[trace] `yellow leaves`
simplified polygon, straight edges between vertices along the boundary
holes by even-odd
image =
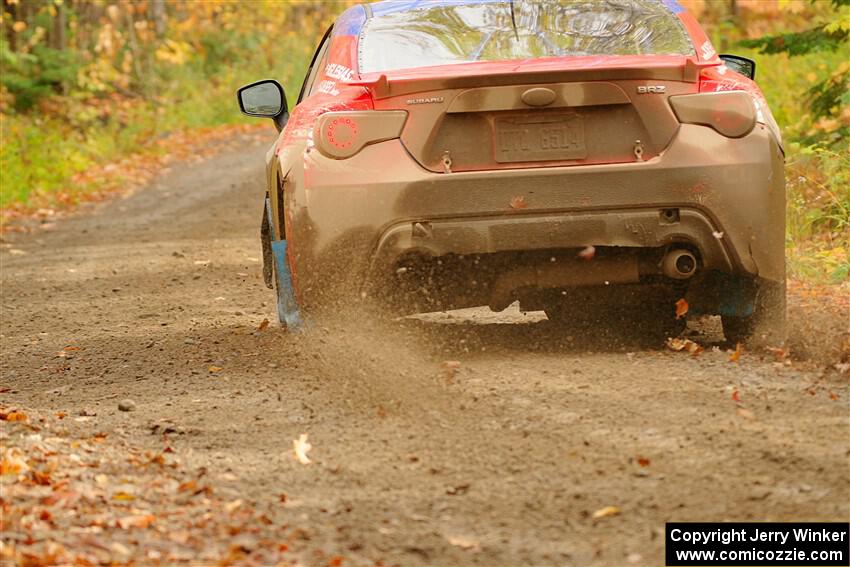
[[[592,516],[593,519],[599,519],[616,516],[621,514],[621,510],[616,506],[606,506],[594,512]]]
[[[299,438],[293,441],[293,452],[295,457],[301,464],[306,465],[310,464],[311,461],[306,454],[312,449],[312,445],[307,440],[307,434],[300,434]]]
[[[155,56],[157,60],[174,65],[181,65],[185,63],[193,52],[192,46],[185,42],[166,39],[161,46],[156,49]]]
[[[217,373],[223,370],[223,368],[219,366],[213,365],[212,365],[208,367],[208,372],[212,374]]]
[[[125,491],[118,491],[112,495],[112,499],[116,501],[130,501],[135,500],[136,496]]]

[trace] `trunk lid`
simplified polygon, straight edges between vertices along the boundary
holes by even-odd
[[[417,69],[415,74],[400,72],[368,78],[356,83],[370,89],[376,109],[404,109],[410,114],[401,138],[410,155],[427,170],[446,173],[451,172],[630,162],[652,159],[663,151],[680,125],[666,100],[669,95],[697,93],[700,69],[705,65],[684,57],[626,57],[580,57],[552,60],[477,63]]]

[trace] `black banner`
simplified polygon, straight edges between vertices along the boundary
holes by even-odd
[[[788,566],[850,566],[850,523],[782,523],[731,522],[727,523],[666,523],[665,548],[666,565],[670,567],[724,566],[759,567]]]

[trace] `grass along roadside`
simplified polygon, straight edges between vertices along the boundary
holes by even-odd
[[[144,186],[166,170],[169,165],[176,162],[205,159],[229,147],[244,142],[247,137],[263,140],[273,140],[273,133],[268,123],[230,124],[192,129],[186,129],[155,140],[118,160],[93,166],[74,174],[65,190],[31,194],[26,202],[17,202],[0,208],[0,234],[7,232],[30,232],[36,227],[51,228],[56,219],[77,209],[82,203],[99,201],[114,195],[127,193]]]

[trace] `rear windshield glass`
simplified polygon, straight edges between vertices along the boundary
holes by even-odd
[[[359,42],[359,65],[361,74],[419,67],[481,61],[511,60],[559,56],[608,55],[694,55],[694,49],[686,32],[677,16],[659,0],[513,0],[513,22],[510,3],[503,1],[474,0],[464,3],[453,0],[431,0],[418,2],[381,3],[364,25]]]

